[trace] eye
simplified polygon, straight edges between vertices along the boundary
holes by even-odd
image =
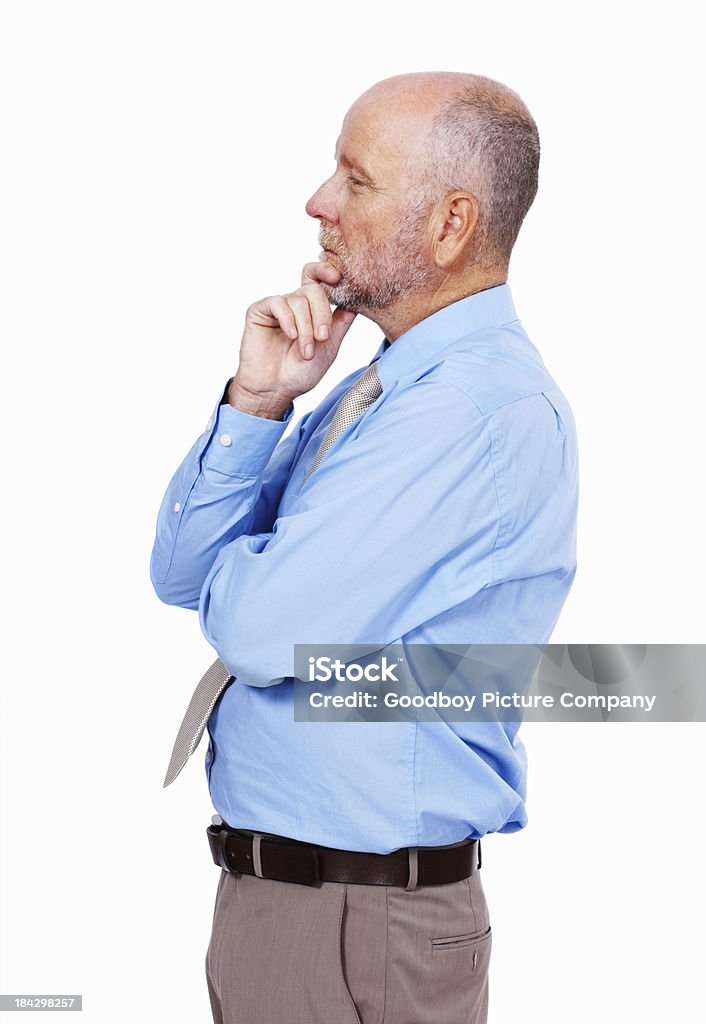
[[[366,183],[353,175],[349,174],[348,177],[348,181],[353,185],[357,187],[364,187]]]

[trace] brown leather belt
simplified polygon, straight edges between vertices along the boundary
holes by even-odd
[[[439,885],[459,881],[478,871],[481,866],[480,841],[468,839],[451,846],[404,848],[385,854],[345,851],[297,841],[289,838],[234,829],[217,816],[206,831],[214,863],[227,871],[307,885],[317,885],[322,882],[339,882],[355,884],[397,886],[413,889],[419,886]]]

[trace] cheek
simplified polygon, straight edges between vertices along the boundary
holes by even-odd
[[[401,217],[404,218],[404,213],[399,211],[390,204],[382,204],[378,202],[374,205],[367,204],[359,210],[357,225],[361,240],[367,245],[383,245],[398,232]]]
[[[372,196],[348,196],[342,199],[337,230],[352,260],[365,260],[372,250],[378,251],[398,230],[400,219],[404,217],[404,211],[391,203],[380,203],[380,197]]]
[[[360,253],[376,243],[380,236],[380,227],[375,218],[370,216],[360,209],[356,211],[349,210],[346,217],[341,219],[340,226],[345,243],[350,251]]]

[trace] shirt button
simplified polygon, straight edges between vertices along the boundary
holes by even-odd
[[[226,434],[222,434],[219,438],[220,444],[226,447],[231,446],[232,442],[230,435]]]
[[[174,512],[177,513],[180,511],[181,505],[179,501],[176,501],[174,505]]]

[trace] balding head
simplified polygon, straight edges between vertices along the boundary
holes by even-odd
[[[378,109],[385,114],[390,121],[408,117],[418,122],[423,130],[425,120],[429,128],[433,118],[458,90],[460,85],[460,80],[470,80],[475,76],[442,72],[420,72],[395,76],[377,82],[362,94],[352,105],[351,112],[359,108]]]

